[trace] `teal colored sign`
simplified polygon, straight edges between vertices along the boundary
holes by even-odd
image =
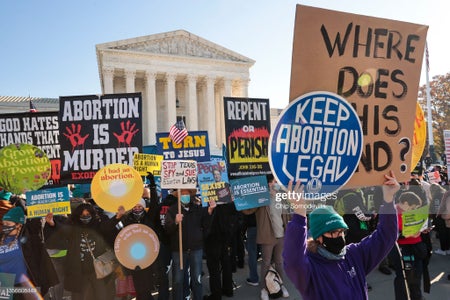
[[[234,202],[236,210],[240,211],[246,209],[254,208],[264,206],[270,205],[270,194],[268,185],[267,180],[265,175],[261,175],[257,176],[245,177],[241,178],[232,180],[230,182],[234,196]]]

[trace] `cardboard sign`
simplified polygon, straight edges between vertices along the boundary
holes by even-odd
[[[197,162],[190,160],[163,160],[161,170],[161,189],[195,189],[197,184]]]
[[[149,154],[138,153],[134,153],[133,164],[133,168],[137,171],[138,171],[141,176],[147,176],[149,172],[153,174],[155,176],[159,176],[161,172],[161,161],[163,160],[163,156],[161,155]]]
[[[154,231],[148,226],[141,224],[132,224],[123,228],[116,237],[114,245],[114,250],[117,258],[120,263],[127,268],[133,270],[137,268],[142,269],[149,267],[156,259],[158,255],[160,247],[159,239]]]
[[[237,211],[258,207],[270,205],[270,193],[267,181],[266,176],[262,175],[263,176],[257,176],[247,177],[231,180],[231,184],[232,190],[234,197],[234,203]]]
[[[41,217],[45,217],[48,213],[52,213],[55,215],[62,215],[71,213],[70,199],[69,191],[67,187],[63,188],[59,188],[47,189],[30,192],[26,192],[27,212],[27,217],[30,218]]]
[[[36,146],[28,144],[12,144],[0,149],[0,187],[1,187],[15,194],[21,194],[31,190],[36,190],[40,188],[46,183],[50,176],[51,172],[51,164],[46,154]]]
[[[290,102],[306,93],[314,91],[328,91],[340,95],[353,105],[360,119],[364,135],[364,145],[360,163],[355,174],[348,183],[347,187],[377,185],[384,181],[384,175],[390,170],[394,171],[399,181],[408,181],[410,176],[415,113],[411,113],[416,104],[427,30],[427,26],[385,19],[364,16],[305,6],[297,4],[294,35],[290,90]]]
[[[91,184],[91,193],[92,197],[99,206],[106,211],[115,213],[120,205],[124,206],[125,210],[129,210],[135,206],[141,198],[143,193],[143,182],[139,173],[130,166],[123,164],[111,164],[100,169],[95,175]]]
[[[277,123],[270,136],[269,149],[269,161],[278,183],[286,187],[290,181],[295,182],[299,179],[305,186],[305,197],[309,200],[321,199],[329,196],[347,183],[357,168],[362,152],[363,138],[362,129],[357,114],[349,103],[341,97],[335,94],[327,92],[313,92],[302,96],[292,102],[281,114]]]

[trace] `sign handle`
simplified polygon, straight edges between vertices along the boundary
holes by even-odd
[[[179,247],[180,265],[180,270],[183,270],[183,254],[182,235],[182,222],[181,222],[177,225],[179,225]],[[181,214],[181,189],[178,189],[178,214]]]

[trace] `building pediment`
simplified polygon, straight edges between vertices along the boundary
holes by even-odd
[[[140,52],[161,55],[167,55],[185,57],[192,57],[212,59],[254,64],[253,60],[216,44],[199,37],[184,30],[178,30],[170,32],[129,39],[97,45],[98,50],[104,49],[125,51]]]

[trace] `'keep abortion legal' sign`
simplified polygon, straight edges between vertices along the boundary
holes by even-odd
[[[312,200],[325,198],[346,184],[356,170],[362,153],[363,137],[361,125],[357,114],[350,104],[344,99],[336,94],[325,92],[313,92],[301,96],[292,102],[281,114],[278,122],[272,132],[269,144],[269,160],[271,167],[278,182],[287,187],[289,180],[295,181],[300,180],[305,186],[306,198]]]

